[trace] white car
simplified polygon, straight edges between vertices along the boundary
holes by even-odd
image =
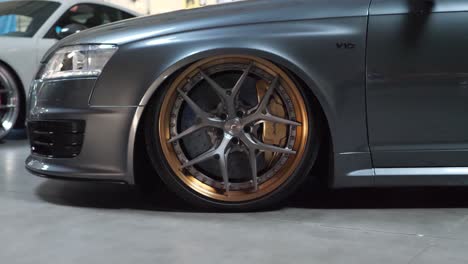
[[[46,51],[60,39],[77,32],[100,25],[134,17],[140,15],[133,11],[101,1],[93,0],[40,1],[30,1],[26,0],[14,1],[0,1],[0,140],[14,127],[23,126],[26,106],[26,99],[31,81],[38,69],[39,62]]]

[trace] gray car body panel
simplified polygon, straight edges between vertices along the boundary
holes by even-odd
[[[127,161],[125,165],[110,164],[110,168],[118,170],[118,174],[109,174],[109,179],[134,183],[133,169],[134,147],[138,128],[146,106],[152,97],[178,71],[200,59],[221,54],[232,54],[255,55],[269,60],[287,69],[304,82],[306,87],[316,96],[326,116],[330,130],[334,158],[331,183],[335,187],[351,187],[399,185],[456,185],[465,184],[464,163],[455,172],[445,169],[447,165],[441,164],[431,170],[418,170],[414,168],[398,168],[398,163],[375,169],[372,162],[371,148],[378,151],[378,134],[368,135],[368,121],[371,134],[388,125],[385,121],[385,111],[395,111],[403,118],[405,113],[385,97],[395,98],[396,94],[388,89],[385,77],[386,61],[399,56],[396,48],[386,53],[391,43],[382,40],[401,41],[386,34],[385,30],[391,30],[391,25],[385,25],[385,19],[394,15],[401,15],[397,20],[406,19],[405,15],[411,13],[413,8],[407,0],[374,0],[374,5],[370,8],[370,0],[345,1],[341,0],[273,1],[258,0],[134,19],[89,30],[65,39],[49,51],[44,60],[57,49],[64,46],[99,43],[119,45],[119,49],[106,66],[88,98],[88,108],[94,111],[124,111],[110,123],[95,124],[95,131],[104,131],[113,125],[117,130],[109,135],[106,142],[113,142],[110,160]],[[438,13],[451,13],[457,6],[464,9],[467,5],[457,0],[437,0],[441,4],[431,11]],[[89,146],[90,151],[109,146],[96,141],[94,146]],[[86,178],[87,171],[78,172],[76,176]],[[49,118],[47,115],[37,115],[33,119]],[[59,170],[48,175],[66,175]],[[368,120],[366,111],[375,111]],[[92,133],[86,137],[100,137]],[[400,167],[411,167],[416,165],[407,164]],[[376,67],[367,72],[367,66]],[[374,158],[381,159],[377,151]]]
[[[126,144],[117,142],[126,142],[130,128],[129,124],[136,112],[136,108],[97,108],[89,106],[88,101],[96,80],[95,78],[76,78],[78,79],[43,81],[35,81],[31,88],[31,99],[29,105],[28,121],[61,120],[84,120],[86,124],[85,134],[81,153],[77,157],[59,159],[36,155],[31,155],[26,162],[26,167],[31,171],[37,174],[59,177],[67,177],[77,179],[88,179],[99,180],[133,182],[132,174],[127,174],[127,156],[118,153],[127,153]]]
[[[468,54],[466,50],[468,40],[465,36],[468,29],[468,2],[463,0],[411,1],[405,0],[373,0],[370,12],[367,62],[368,72],[367,96],[368,108],[369,139],[373,157],[374,167],[383,169],[376,169],[375,185],[465,185],[467,181],[466,170],[459,170],[455,174],[451,168],[468,167],[468,127],[463,120],[468,112],[467,101]]]
[[[184,10],[153,16],[141,17],[128,20],[98,27],[88,30],[77,35],[71,36],[56,45],[44,58],[47,58],[56,47],[86,43],[104,43],[121,45],[137,41],[179,33],[212,28],[220,28],[241,25],[247,25],[277,22],[288,22],[304,20],[336,18],[343,17],[358,17],[367,16],[369,0],[344,1],[340,0],[255,0],[207,7],[191,10]]]

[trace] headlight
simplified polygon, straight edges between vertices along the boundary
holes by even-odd
[[[77,46],[64,47],[58,50],[53,55],[48,61],[39,77],[44,80],[61,78],[78,77],[96,77],[101,74],[102,70],[109,60],[117,50],[117,46],[113,45],[81,45]]]

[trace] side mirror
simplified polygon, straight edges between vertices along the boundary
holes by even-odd
[[[60,30],[57,34],[58,39],[62,39],[71,35],[87,29],[89,29],[85,26],[80,24],[70,24],[66,26],[60,29]]]

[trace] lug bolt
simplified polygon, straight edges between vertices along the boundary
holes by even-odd
[[[242,118],[244,115],[243,111],[237,111],[236,115],[237,113],[237,117]]]
[[[228,115],[224,113],[220,115],[220,117],[222,120],[226,120],[228,116],[226,116]]]
[[[232,139],[233,144],[237,144],[236,145],[240,143],[239,139],[235,137],[235,138]]]
[[[244,132],[247,133],[251,133],[252,131],[252,127],[248,126],[245,126],[244,128]]]

